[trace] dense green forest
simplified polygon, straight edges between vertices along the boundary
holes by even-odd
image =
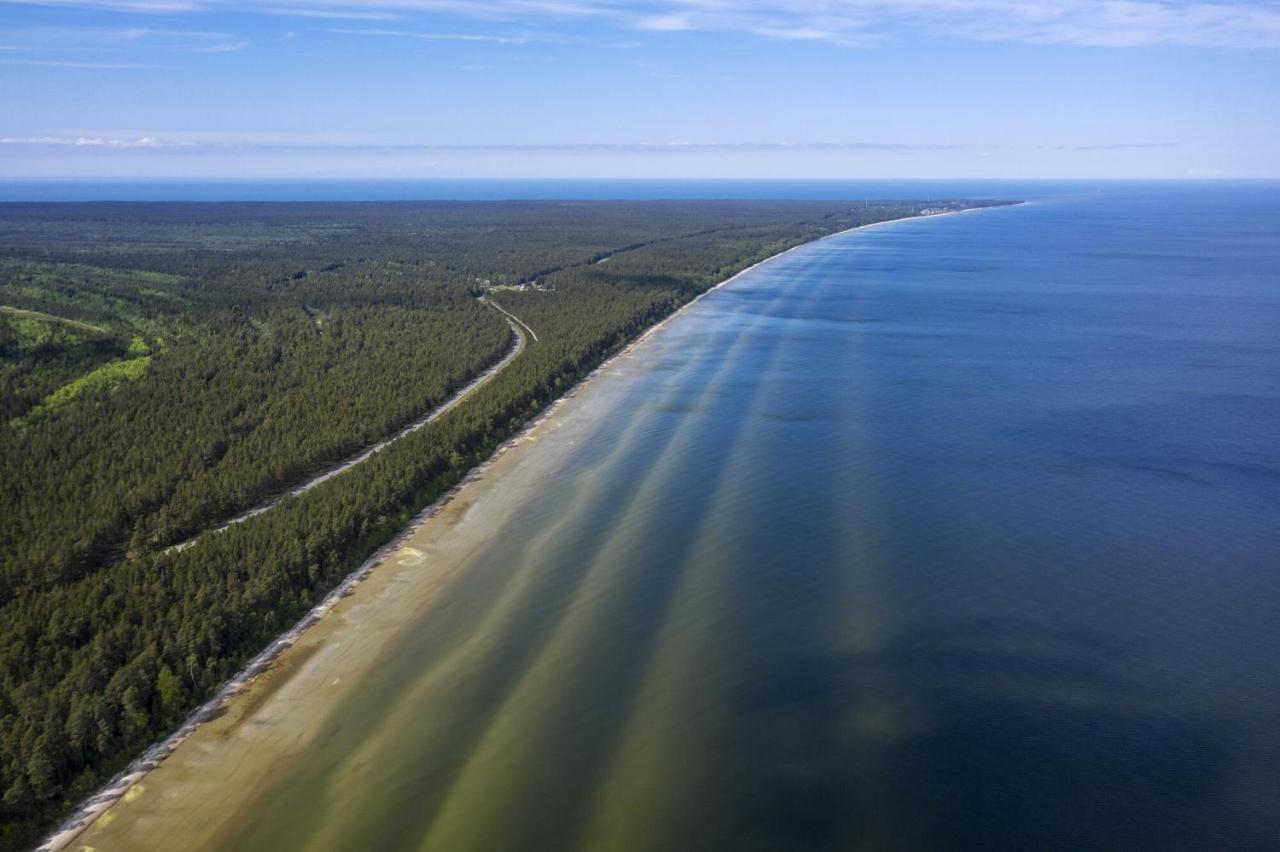
[[[419,511],[594,366],[648,326],[731,274],[780,250],[858,224],[918,214],[926,205],[907,202],[508,202],[500,203],[256,204],[3,204],[0,214],[0,849],[20,848],[190,711]],[[182,551],[164,549],[314,475],[430,410],[508,352],[512,335],[504,317],[477,297],[488,294],[526,322],[539,338],[460,405],[338,477]]]

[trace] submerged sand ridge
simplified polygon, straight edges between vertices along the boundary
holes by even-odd
[[[171,848],[217,848],[236,834],[235,826],[246,809],[253,810],[263,781],[288,778],[291,756],[324,749],[336,731],[351,721],[338,716],[339,708],[378,679],[377,667],[423,621],[443,614],[471,556],[486,548],[492,535],[519,509],[537,501],[542,480],[555,476],[558,468],[592,432],[591,404],[573,399],[491,463],[432,518],[401,538],[354,594],[337,601],[329,615],[310,626],[276,662],[226,705],[224,713],[200,725],[176,751],[76,841],[95,848]],[[465,659],[468,646],[484,644],[483,622],[474,637],[455,650]],[[521,578],[512,576],[508,597],[520,588]]]
[[[1273,294],[1261,253],[1239,242],[1240,219],[1217,224],[1189,204],[1153,203],[1147,189],[1131,198],[1098,197],[895,225],[814,243],[739,277],[610,363],[387,552],[378,568],[92,827],[76,843],[100,849],[315,850],[741,850],[1021,848],[1271,848],[1279,823],[1276,716],[1280,679],[1268,655],[1280,642],[1274,518],[1275,478],[1232,463],[1240,447],[1262,460],[1274,442],[1257,413],[1275,411],[1272,329],[1262,321]],[[1158,282],[1135,277],[1134,254],[1163,257]],[[1169,400],[1207,400],[1182,420]],[[1188,244],[1215,263],[1182,262]]]
[[[166,848],[222,848],[232,845],[332,848],[333,839],[348,831],[352,844],[369,828],[361,818],[339,818],[352,791],[387,782],[390,768],[413,758],[397,731],[436,727],[415,736],[448,737],[449,708],[485,707],[530,676],[521,669],[538,663],[535,651],[510,652],[492,637],[537,634],[553,648],[571,627],[549,634],[532,623],[544,617],[543,605],[575,607],[607,593],[608,557],[573,581],[578,596],[562,599],[564,577],[551,577],[540,567],[564,559],[560,541],[582,536],[582,515],[599,515],[604,507],[625,507],[635,496],[623,485],[582,472],[566,473],[581,450],[625,411],[634,379],[663,357],[656,330],[686,322],[687,310],[659,325],[505,448],[442,504],[426,514],[352,578],[346,596],[336,595],[271,655],[246,687],[222,701],[216,718],[201,721],[175,753],[131,787],[128,796],[110,809],[76,841],[100,848],[151,848],[163,838]],[[265,801],[278,801],[297,797],[298,814],[317,824],[305,831],[297,824],[263,833],[267,846],[244,821]],[[438,830],[461,842],[472,809],[463,793],[455,792],[437,804]],[[664,452],[638,420],[605,440],[615,453]],[[385,696],[378,709],[387,715],[380,729],[368,730],[345,709],[370,704],[370,696]],[[459,776],[485,779],[491,770],[483,741],[477,741]],[[544,506],[547,482],[573,480],[569,507]],[[318,757],[330,776],[321,787],[293,776]],[[682,369],[694,370],[727,363],[722,352],[708,347]],[[497,672],[488,691],[465,683],[478,666]],[[528,540],[500,542],[493,538],[512,526],[537,530]],[[501,713],[480,725],[501,742],[502,721]],[[669,390],[667,404],[679,408],[681,389]],[[649,341],[652,349],[642,359],[632,349]],[[559,667],[554,652],[541,665]],[[803,257],[807,246],[784,253]],[[432,644],[432,634],[448,638]]]

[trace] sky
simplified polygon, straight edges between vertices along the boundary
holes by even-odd
[[[0,0],[0,178],[779,178],[1280,178],[1280,1],[1262,0],[475,0]]]

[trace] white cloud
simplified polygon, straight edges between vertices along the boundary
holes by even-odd
[[[102,70],[121,70],[154,68],[158,66],[135,63],[116,63],[26,59],[14,59],[6,58],[0,60],[0,64],[21,65],[62,68]]]
[[[90,8],[124,12],[151,13],[162,13],[195,11],[205,8],[209,5],[198,0],[84,0],[1,0],[5,4],[55,7]]]
[[[333,10],[298,8],[269,8],[262,10],[271,14],[318,19],[337,20],[393,21],[399,19],[399,15],[389,12],[352,10]]]
[[[249,47],[250,42],[225,33],[190,29],[139,27],[110,28],[104,27],[37,26],[18,29],[0,30],[0,51],[6,58],[0,60],[1,64],[73,69],[106,70],[149,69],[171,64],[175,54],[223,54],[241,51]]]
[[[250,46],[250,42],[246,40],[231,42],[226,42],[206,47],[194,48],[192,52],[205,53],[220,53],[237,52],[245,49]]]
[[[1202,0],[745,0],[731,3],[718,0],[669,0],[644,4],[648,13],[678,14],[686,28],[748,32],[771,38],[818,40],[861,47],[921,35],[972,40],[1110,47],[1173,45],[1219,47],[1280,47],[1280,5],[1261,2],[1217,2]]]
[[[531,39],[527,37],[468,33],[448,33],[426,32],[372,28],[326,28],[326,32],[337,34],[382,37],[405,38],[427,41],[455,41],[489,43],[515,45],[528,43]]]
[[[654,15],[641,17],[634,21],[633,26],[638,29],[659,32],[672,32],[689,30],[697,28],[693,21],[693,16],[687,13],[671,13],[669,14]]]
[[[1266,0],[955,0],[557,0],[257,0],[0,0],[8,3],[158,13],[204,10],[228,10],[309,16],[377,19],[443,15],[540,27],[557,20],[598,19],[616,28],[660,32],[692,30],[748,33],[764,38],[819,41],[852,46],[866,46],[921,36],[1048,45],[1055,44],[1114,48],[1165,45],[1235,48],[1280,48],[1280,4]]]
[[[142,137],[134,139],[126,139],[103,137],[64,137],[42,136],[40,137],[0,137],[0,145],[78,147],[127,149],[164,147],[163,143],[151,137]]]

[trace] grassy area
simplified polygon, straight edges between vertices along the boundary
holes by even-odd
[[[40,345],[55,336],[49,326],[63,326],[90,334],[108,334],[107,329],[91,324],[32,310],[28,310],[0,305],[0,312],[10,318],[10,323],[18,330],[20,347],[28,349]]]
[[[30,259],[0,258],[0,423],[22,428],[65,410],[74,400],[136,380],[146,371],[149,361],[142,359],[164,350],[168,342],[192,332],[187,277],[171,273],[84,263],[55,263]]]
[[[19,425],[32,409],[63,388],[89,376],[112,361],[150,354],[150,348],[142,337],[134,335],[133,341],[103,325],[32,309],[0,305],[0,421]]]
[[[0,259],[0,304],[10,317],[42,318],[65,325],[73,324],[102,333],[136,333],[155,338],[171,332],[171,323],[164,320],[182,312],[191,301],[182,291],[188,280],[178,275],[130,268],[122,269],[78,263],[53,263],[13,259]]]
[[[11,425],[22,427],[35,423],[55,413],[78,397],[89,392],[109,391],[126,382],[135,381],[144,375],[152,360],[150,354],[136,357],[111,361],[60,387],[38,404],[24,417],[11,420]],[[135,337],[135,342],[141,341]]]

